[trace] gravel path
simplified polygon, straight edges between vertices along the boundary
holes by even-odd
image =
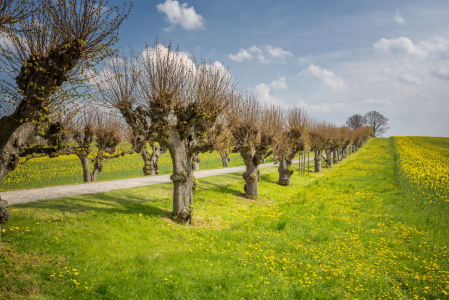
[[[170,175],[157,175],[159,176],[154,176],[134,178],[109,181],[96,182],[73,185],[57,186],[32,189],[9,191],[0,192],[1,199],[8,201],[10,205],[22,203],[33,202],[40,200],[49,199],[86,194],[104,192],[117,189],[123,189],[156,184],[170,182]],[[239,167],[235,167],[207,170],[195,171],[195,177],[200,178],[237,172],[246,170],[244,165]],[[259,165],[259,168],[271,167],[276,166],[272,163]],[[297,163],[300,161],[297,160],[292,163]]]

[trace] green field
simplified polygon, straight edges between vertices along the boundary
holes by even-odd
[[[179,225],[171,220],[172,183],[10,206],[11,218],[3,227],[0,261],[0,299],[305,299],[449,299],[449,221],[432,218],[434,211],[431,206],[409,196],[411,191],[400,189],[396,179],[398,155],[392,139],[371,139],[361,150],[321,174],[293,175],[291,187],[278,186],[276,168],[262,169],[258,201],[247,200],[243,195],[243,180],[240,173],[199,179],[199,188],[194,195],[194,226]],[[449,209],[442,204],[439,209]]]

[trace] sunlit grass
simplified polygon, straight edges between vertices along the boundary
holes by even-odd
[[[354,155],[330,169],[323,169],[323,173],[299,176],[297,172],[292,176],[292,187],[278,186],[276,168],[262,169],[258,201],[249,200],[244,197],[241,173],[200,179],[199,190],[194,193],[194,226],[179,225],[170,219],[172,183],[11,206],[11,220],[2,229],[3,252],[0,258],[0,295],[6,299],[63,299],[71,297],[77,299],[358,299],[446,299],[449,292],[449,249],[448,244],[449,228],[447,220],[437,223],[431,218],[427,223],[420,220],[429,216],[430,211],[416,207],[396,185],[394,150],[388,139],[372,139]]]

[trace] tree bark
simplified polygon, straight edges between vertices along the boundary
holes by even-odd
[[[246,167],[246,171],[242,175],[245,182],[244,188],[246,196],[251,199],[257,199],[258,195],[258,182],[260,179],[260,175],[258,167],[261,161],[261,157],[259,161],[258,155],[253,155],[244,151],[241,151],[241,155],[244,161]]]
[[[6,116],[0,119],[0,188],[1,186],[1,182],[8,173],[16,168],[19,162],[19,157],[24,148],[26,141],[34,134],[36,126],[31,122],[22,123],[15,121],[12,117]]]
[[[143,172],[144,176],[153,175],[155,175],[156,174],[151,163],[150,156],[146,147],[147,146],[143,147],[141,151],[141,155],[144,161]]]
[[[333,164],[337,164],[338,161],[337,154],[338,156],[337,151],[339,150],[335,149],[332,151],[333,159]]]
[[[177,134],[174,133],[170,135],[170,139],[167,143],[167,147],[169,150],[173,164],[173,173],[170,177],[174,184],[173,197],[173,210],[174,218],[179,222],[189,224],[192,222],[193,212],[193,185],[195,180],[193,175],[192,164],[192,159],[193,153],[189,154],[189,143],[187,139],[181,140]]]
[[[320,173],[321,171],[321,160],[322,150],[320,149],[316,149],[314,150],[315,158],[314,156],[315,166],[315,173]]]
[[[228,167],[228,163],[230,162],[229,153],[223,152],[225,153],[220,153],[220,154],[222,161],[223,167]]]
[[[325,168],[331,168],[332,166],[332,155],[331,155],[332,153],[330,149],[325,149],[326,159],[325,158],[326,163]]]
[[[278,169],[279,175],[278,185],[288,186],[290,185],[291,175],[293,174],[294,170],[292,166],[291,167],[292,161],[286,158],[280,160],[280,164]]]
[[[160,155],[161,155],[166,152],[166,150],[165,146],[158,147],[153,143],[151,144],[152,148],[152,152],[150,156],[145,146],[142,149],[141,154],[144,160],[144,165],[143,169],[144,175],[154,175],[159,174],[159,161]]]
[[[201,160],[199,156],[199,152],[195,152],[192,157],[192,160],[193,170],[199,170],[200,168],[200,162]]]
[[[79,158],[81,162],[83,170],[83,176],[84,182],[91,182],[96,181],[100,172],[102,171],[103,167],[103,153],[99,152],[96,157],[95,159],[94,168],[92,172],[90,172],[90,168],[88,155],[84,153],[78,153],[76,154]]]

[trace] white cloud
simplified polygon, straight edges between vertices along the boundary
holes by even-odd
[[[333,90],[337,91],[338,90],[345,90],[347,87],[345,83],[342,78],[338,76],[334,73],[333,72],[326,69],[323,69],[313,64],[310,64],[309,67],[299,74],[300,76],[306,74],[312,75],[313,76],[328,86]]]
[[[285,77],[282,77],[277,80],[273,81],[270,83],[270,87],[277,89],[286,89],[287,87],[286,81]]]
[[[418,47],[414,45],[410,39],[405,37],[401,37],[394,39],[387,39],[383,38],[378,41],[374,45],[375,50],[382,52],[391,53],[404,54],[408,54],[418,56],[427,56],[427,53]]]
[[[406,23],[404,18],[402,16],[399,10],[397,10],[393,19],[396,23],[400,24],[404,24]]]
[[[166,19],[170,22],[171,26],[163,30],[169,31],[178,25],[187,30],[197,30],[204,29],[203,19],[204,19],[201,15],[196,13],[193,6],[187,7],[188,3],[183,3],[181,6],[178,1],[170,0],[166,0],[165,3],[161,3],[156,6],[159,12],[166,14]]]
[[[187,52],[175,52],[171,51],[170,54],[171,58],[178,63],[183,64],[192,72],[196,72],[196,67],[195,63],[191,60]],[[166,56],[168,51],[169,51],[168,48],[160,44],[157,44],[155,48],[149,47],[142,52],[142,56],[151,59],[159,59]]]
[[[282,77],[277,80],[275,80],[268,84],[262,83],[255,86],[253,90],[254,95],[261,101],[270,104],[280,105],[284,105],[282,102],[275,97],[271,95],[270,94],[271,88],[276,89],[286,89],[287,87],[285,77]]]
[[[251,60],[254,58],[260,63],[268,63],[273,62],[277,63],[284,64],[286,58],[293,56],[293,54],[289,51],[284,50],[281,48],[276,48],[270,45],[263,46],[263,50],[258,47],[253,45],[247,49],[242,49],[235,55],[229,53],[228,57],[233,60],[239,62],[246,60]]]
[[[266,52],[272,56],[274,58],[279,58],[283,59],[287,57],[293,56],[291,52],[290,51],[286,51],[281,48],[275,48],[270,45],[266,45],[265,48]]]
[[[240,49],[240,51],[235,55],[229,54],[228,57],[232,60],[239,62],[241,62],[245,60],[252,60],[253,57],[251,53],[244,49]]]
[[[421,50],[429,54],[446,54],[447,56],[447,52],[449,49],[449,39],[446,39],[440,36],[435,36],[430,38],[419,43],[418,46]]]

